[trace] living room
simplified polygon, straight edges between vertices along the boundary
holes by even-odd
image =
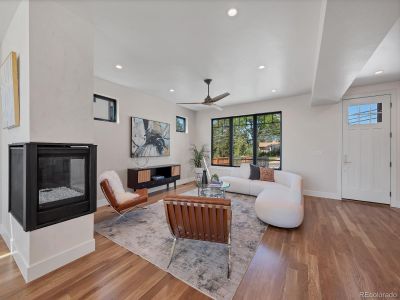
[[[400,0],[224,1],[126,1],[6,0],[0,2],[0,91],[2,128],[0,132],[0,299],[151,299],[323,299],[398,298],[400,291],[399,241],[400,217]]]

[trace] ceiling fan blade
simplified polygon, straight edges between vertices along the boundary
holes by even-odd
[[[230,95],[230,93],[226,93],[228,92],[224,93],[215,97],[214,96],[211,100],[211,102],[216,102]]]
[[[199,104],[204,104],[204,102],[190,102],[188,103],[175,103],[178,104],[187,105],[194,104],[198,105]]]
[[[210,107],[218,110],[221,111],[223,110],[222,107],[219,106],[215,104],[212,104],[208,106],[210,106]]]

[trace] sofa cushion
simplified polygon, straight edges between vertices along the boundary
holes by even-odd
[[[260,167],[260,180],[265,181],[274,182],[274,169],[262,167]]]
[[[251,181],[250,182],[250,195],[256,196],[260,194],[263,190],[268,189],[275,189],[280,188],[289,190],[288,189],[288,188],[278,183],[266,181],[257,180],[253,180]]]
[[[256,166],[257,165],[250,164],[250,175],[249,179],[254,180],[260,180],[260,167]]]
[[[122,183],[118,175],[115,171],[104,171],[99,177],[99,182],[104,181],[102,180],[107,179],[110,186],[114,194],[115,195],[125,193]]]
[[[246,163],[242,163],[240,166],[239,170],[238,175],[240,178],[249,179],[250,175],[250,164]]]
[[[116,192],[115,197],[117,201],[118,205],[121,205],[127,202],[135,199],[139,197],[139,195],[135,193],[125,192],[121,193],[117,193]]]
[[[237,177],[227,176],[220,177],[220,181],[226,182],[230,184],[230,187],[226,191],[231,192],[243,194],[250,194],[250,184],[251,180]]]

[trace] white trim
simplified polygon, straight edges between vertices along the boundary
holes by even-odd
[[[319,191],[308,190],[304,190],[303,194],[306,196],[310,196],[324,198],[337,200],[341,200],[341,198],[340,194],[336,193],[327,192]]]
[[[108,201],[104,198],[97,200],[97,208],[101,208],[100,207],[108,205]]]
[[[21,255],[17,251],[13,253],[13,257],[19,268],[24,279],[27,283],[36,279],[46,274],[90,253],[95,251],[95,240],[91,239],[80,244],[48,258],[44,260],[40,261],[29,266],[25,261]]]
[[[3,239],[5,242],[6,246],[10,249],[11,249],[11,240],[9,232],[7,232],[4,228],[4,227],[1,223],[0,226],[0,234]]]

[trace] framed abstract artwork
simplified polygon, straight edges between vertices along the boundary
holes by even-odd
[[[0,97],[2,108],[2,128],[11,128],[16,127],[20,125],[20,103],[19,94],[18,77],[18,73],[17,56],[15,52],[11,52],[5,60],[0,67]]]
[[[136,117],[131,117],[131,157],[153,157],[170,156],[170,124],[151,120],[144,119]]]

